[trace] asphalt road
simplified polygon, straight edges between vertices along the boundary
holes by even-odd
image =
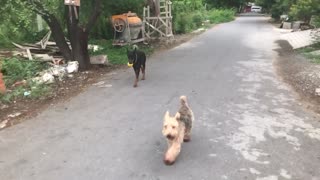
[[[320,125],[317,117],[304,110],[288,87],[280,81],[275,72],[273,62],[278,57],[274,49],[279,48],[275,42],[280,34],[267,21],[266,17],[239,17],[236,21],[219,25],[188,42],[170,50],[157,55],[148,60],[146,81],[140,82],[138,88],[133,88],[133,74],[132,69],[112,73],[102,79],[106,83],[114,85],[110,88],[101,88],[94,86],[69,102],[52,107],[35,118],[0,132],[0,180],[7,180],[123,180],[127,179],[146,180],[175,180],[179,179],[210,180],[230,179],[269,180],[295,179],[300,180],[320,180]],[[178,99],[180,95],[187,95],[195,116],[192,141],[183,145],[180,157],[173,166],[165,166],[162,160],[167,143],[161,134],[163,115],[167,109],[174,113],[178,108]]]

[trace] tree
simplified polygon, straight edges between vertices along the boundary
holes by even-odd
[[[276,19],[279,19],[282,14],[288,14],[292,5],[297,1],[295,0],[256,0],[255,2],[259,5],[263,7],[267,12],[271,12],[272,17]]]
[[[35,27],[33,23],[34,23],[33,19],[35,19],[34,13],[32,13],[29,9],[24,7],[24,6],[21,2],[13,0],[0,0],[0,15],[1,13],[0,20],[1,24],[0,25],[0,45],[2,46],[6,46],[10,45],[12,41],[17,41],[21,39],[27,39],[25,35],[26,34],[31,34],[32,30],[32,27]],[[31,37],[33,36],[28,36]]]
[[[69,6],[65,6],[65,17],[67,24],[68,35],[72,48],[70,49],[65,38],[64,32],[62,27],[58,19],[55,15],[42,1],[38,0],[24,0],[23,2],[27,6],[33,11],[41,16],[48,25],[52,32],[52,36],[56,43],[63,56],[67,60],[71,60],[78,61],[79,63],[80,70],[87,70],[90,66],[90,60],[87,46],[88,46],[89,33],[96,21],[101,11],[101,0],[95,0],[94,3],[85,1],[84,6],[92,6],[92,10],[91,14],[84,24],[80,23],[80,7],[72,8]],[[61,1],[58,2],[62,3]]]
[[[276,2],[276,0],[256,0],[255,3],[260,6],[261,6],[266,10],[264,11],[270,12],[270,11],[272,7]]]
[[[320,0],[298,0],[290,9],[290,15],[296,19],[306,21],[304,22],[310,23],[311,17],[314,15],[318,15],[319,17],[320,5]]]
[[[206,4],[207,3],[211,6],[215,8],[237,8],[237,9],[239,8],[247,2],[250,0],[223,0],[225,1],[217,0],[206,0]]]

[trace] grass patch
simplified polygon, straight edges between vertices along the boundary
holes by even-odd
[[[311,46],[305,47],[297,50],[298,53],[308,53],[313,51],[320,50],[320,43],[317,43]]]
[[[112,45],[112,40],[93,40],[89,43],[92,44],[98,45],[102,48],[100,50],[93,52],[91,50],[90,55],[107,55],[110,63],[113,64],[127,64],[128,61],[127,56],[127,48],[130,49],[130,47],[129,46],[125,46],[121,47],[115,46]],[[153,50],[151,47],[143,44],[139,44],[138,46],[139,50],[141,50],[143,51],[148,55],[152,54]]]
[[[48,68],[48,64],[34,61],[30,61],[22,60],[18,58],[7,58],[0,61],[0,67],[2,74],[3,72],[4,81],[6,85],[7,89],[7,94],[0,94],[0,102],[5,103],[9,103],[20,98],[28,98],[35,99],[43,97],[51,93],[52,88],[48,85],[44,84],[39,84],[35,83],[30,80],[31,78],[36,77],[37,73],[47,68]],[[14,83],[25,80],[27,82],[23,85],[15,87],[12,86]]]
[[[46,84],[37,84],[29,82],[26,85],[17,87],[8,91],[6,94],[0,94],[0,102],[3,103],[7,103],[7,104],[22,98],[31,99],[38,99],[43,98],[52,93],[52,87]]]
[[[302,54],[313,63],[320,64],[320,55],[316,54],[306,53]]]
[[[314,44],[314,45],[303,48],[297,50],[297,52],[301,54],[305,57],[311,62],[313,63],[320,64],[320,54],[312,54],[312,52],[320,50],[320,43],[316,43],[318,44]]]

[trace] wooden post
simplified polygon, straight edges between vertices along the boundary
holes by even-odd
[[[149,23],[150,13],[150,6],[147,7],[147,13],[148,21]],[[148,33],[150,36],[150,27],[148,25]]]
[[[169,9],[169,14],[170,20],[169,24],[170,28],[170,34],[172,35],[173,34],[172,29],[172,16],[171,12],[172,12],[171,6],[171,2],[168,3]]]
[[[170,0],[157,0],[159,8],[160,11],[158,16],[150,16],[150,10],[150,6],[147,6],[147,8],[144,8],[144,15],[143,13],[144,19],[144,26],[145,31],[147,31],[145,34],[148,38],[156,37],[158,34],[158,37],[171,38],[169,37],[173,36],[172,29],[172,16],[171,9],[172,11],[171,4],[172,4]],[[147,30],[145,28],[149,28]]]
[[[143,19],[142,32],[142,37],[145,38],[145,32],[146,34],[145,27],[146,22],[145,11],[145,6],[143,9]]]
[[[166,14],[165,12],[166,21],[165,19],[166,27],[166,37],[168,37],[168,31],[169,33],[168,29],[169,31],[168,26],[169,22],[168,24],[169,20],[168,22],[168,1],[166,0],[165,3],[165,10]]]

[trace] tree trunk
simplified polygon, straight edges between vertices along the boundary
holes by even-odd
[[[88,50],[88,38],[89,34],[85,29],[80,27],[76,27],[76,33],[75,33],[77,38],[75,39],[74,40],[72,48],[73,59],[79,62],[79,69],[82,70],[86,70],[90,68],[91,67],[90,58]]]
[[[56,17],[47,10],[40,1],[26,1],[29,8],[38,14],[42,16],[42,17],[46,22],[52,31],[52,35],[58,47],[66,61],[72,60],[74,61],[78,61],[79,63],[80,70],[85,70],[90,68],[90,59],[88,51],[88,39],[89,33],[101,12],[101,0],[95,0],[94,8],[92,14],[89,18],[87,24],[84,26],[79,25],[79,7],[70,6],[66,6],[66,14],[68,33],[72,49],[70,49],[67,43],[62,29]]]
[[[89,69],[91,65],[90,63],[90,59],[88,51],[88,36],[89,34],[84,27],[80,27],[79,22],[79,7],[75,7],[77,9],[71,8],[67,6],[66,9],[66,13],[68,21],[67,25],[68,31],[69,36],[72,49],[72,60],[74,61],[78,61],[79,63],[79,69],[81,70],[85,70]],[[76,15],[77,13],[78,17],[77,19]]]
[[[42,16],[50,28],[51,32],[52,32],[52,36],[62,54],[62,55],[66,61],[72,60],[71,51],[65,39],[65,37],[62,29],[58,21],[55,16],[51,15],[47,16]]]
[[[79,15],[80,17],[79,7],[74,8],[69,6],[66,6],[66,14],[67,22],[68,34],[70,39],[72,50],[72,60],[80,62],[79,63],[79,69],[82,70],[86,70],[90,68],[91,67],[90,58],[88,50],[88,48],[89,32],[97,19],[100,13],[101,9],[101,0],[96,0],[96,2],[94,10],[91,17],[90,17],[86,26],[79,25]]]

